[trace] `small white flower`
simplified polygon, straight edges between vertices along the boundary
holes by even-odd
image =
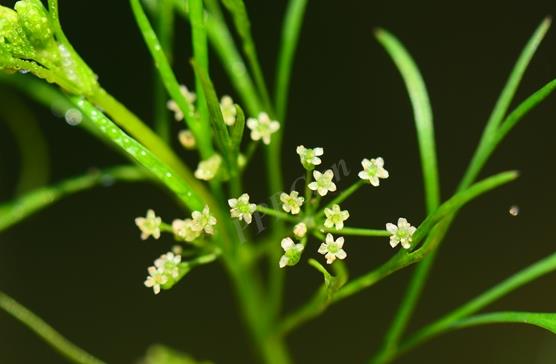
[[[344,237],[338,237],[335,241],[333,236],[328,232],[325,242],[321,243],[317,253],[324,254],[327,261],[327,264],[331,264],[337,259],[343,260],[347,257],[347,253],[342,249],[344,244]]]
[[[196,146],[196,140],[193,134],[190,130],[181,130],[178,135],[178,139],[181,145],[185,148],[191,150],[195,148]]]
[[[339,204],[335,204],[330,208],[325,208],[324,211],[327,218],[324,223],[324,226],[328,228],[335,226],[336,230],[343,229],[344,225],[344,221],[348,219],[350,215],[347,210],[341,210]]]
[[[244,193],[238,198],[229,199],[228,203],[231,208],[230,211],[232,218],[238,218],[240,221],[243,220],[248,224],[250,224],[252,220],[252,215],[256,209],[256,204],[249,203],[249,198],[250,198],[248,194]]]
[[[258,118],[249,118],[247,121],[247,125],[251,132],[251,139],[255,141],[262,139],[264,144],[270,144],[272,134],[279,130],[280,126],[280,122],[270,120],[269,116],[264,112],[259,114]]]
[[[192,229],[196,231],[202,232],[203,231],[208,234],[214,234],[214,226],[217,222],[216,218],[210,214],[209,208],[206,204],[202,212],[198,211],[193,211],[192,216],[193,221],[192,225]]]
[[[363,167],[363,171],[360,171],[358,175],[360,179],[367,180],[375,187],[379,186],[379,179],[385,179],[389,177],[388,171],[383,168],[384,164],[384,160],[380,157],[369,160],[364,158],[361,163]]]
[[[283,210],[294,215],[298,214],[302,205],[304,201],[304,197],[299,197],[298,191],[291,191],[289,195],[286,193],[281,193],[280,198],[282,205]]]
[[[332,180],[334,177],[332,170],[329,169],[322,173],[318,171],[313,171],[313,176],[315,181],[310,183],[308,186],[311,190],[318,192],[320,196],[325,196],[329,191],[332,192],[336,191],[336,185]]]
[[[222,158],[219,154],[215,154],[208,159],[200,162],[194,174],[196,178],[207,181],[213,179],[217,173],[219,169],[222,162]]]
[[[397,226],[391,223],[387,223],[386,226],[387,231],[391,234],[390,239],[390,244],[394,249],[400,242],[404,249],[409,249],[412,241],[412,237],[416,230],[416,227],[412,226],[405,218],[398,218]]]
[[[155,212],[151,209],[148,209],[146,217],[139,217],[135,219],[135,223],[139,228],[142,232],[141,237],[142,240],[146,240],[150,236],[156,239],[160,239],[160,226],[162,222],[161,218],[156,216]]]
[[[279,263],[280,268],[284,268],[286,266],[292,266],[298,263],[302,252],[305,247],[301,244],[295,244],[291,238],[287,237],[281,241],[281,246],[285,252],[281,257]]]
[[[172,229],[175,235],[179,238],[184,240],[188,242],[192,242],[198,237],[200,236],[201,232],[194,229],[194,224],[193,220],[189,219],[184,220],[176,219],[172,223]]]
[[[153,288],[153,290],[155,295],[160,293],[161,285],[167,284],[168,279],[162,270],[158,269],[152,265],[148,270],[149,276],[145,279],[144,285],[149,288]]]
[[[179,275],[179,265],[181,262],[181,255],[176,255],[172,252],[168,252],[168,253],[161,255],[160,258],[156,259],[154,263],[156,268],[165,274],[170,276],[173,278],[177,278]]]
[[[237,113],[237,111],[232,98],[230,96],[226,95],[221,98],[220,103],[220,107],[223,118],[224,121],[226,125],[231,126],[235,124]]]
[[[293,232],[297,238],[302,238],[306,235],[307,231],[307,227],[305,223],[301,222],[294,226]]]
[[[167,103],[167,107],[170,111],[174,112],[174,117],[176,121],[180,121],[184,119],[184,115],[182,111],[174,100],[169,100]],[[196,97],[195,93],[189,91],[185,85],[181,85],[180,90],[182,94],[185,98],[189,105],[192,111],[194,110],[194,102],[196,101]]]
[[[176,255],[181,255],[183,252],[183,247],[180,245],[173,245],[172,248],[172,252]]]
[[[322,162],[319,156],[322,156],[324,152],[323,148],[317,147],[319,148],[306,148],[302,145],[297,147],[296,151],[300,158],[300,160],[305,169],[311,170],[314,169],[314,166],[320,165]]]

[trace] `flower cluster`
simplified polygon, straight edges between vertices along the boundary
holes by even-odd
[[[323,148],[310,148],[300,145],[296,150],[302,165],[314,179],[306,182],[306,196],[302,198],[297,191],[283,192],[279,196],[283,212],[261,207],[249,202],[249,195],[245,193],[238,198],[229,200],[231,216],[248,223],[252,222],[252,215],[258,208],[263,213],[296,222],[292,231],[293,237],[286,237],[282,239],[281,246],[284,252],[278,263],[280,268],[297,264],[306,246],[309,232],[316,236],[324,238],[317,251],[325,257],[327,263],[331,265],[334,261],[346,259],[347,254],[344,248],[345,240],[343,236],[334,237],[333,233],[343,231],[345,223],[350,217],[349,211],[341,208],[340,203],[363,184],[357,183],[345,193],[340,195],[318,212],[320,198],[337,191],[333,169],[327,169],[322,172],[314,169],[322,164]],[[389,177],[389,173],[384,167],[384,160],[380,157],[372,159],[363,159],[361,163],[363,168],[358,174],[359,178],[376,187],[380,185],[380,179],[385,179]],[[410,248],[413,234],[417,229],[408,223],[406,219],[400,218],[397,226],[389,223],[385,226],[390,235],[390,243],[393,248],[399,244],[406,249]],[[251,130],[256,129],[258,121],[252,121]],[[255,138],[263,138],[263,133],[259,131]],[[344,232],[353,233],[353,228],[350,229]],[[299,243],[295,242],[293,238],[300,239]],[[324,237],[321,232],[328,233]]]
[[[180,219],[175,219],[172,223],[172,230],[175,236],[180,240],[188,242],[192,242],[204,233],[210,235],[214,235],[214,226],[216,225],[217,221],[215,217],[211,215],[208,205],[201,211],[193,211],[190,218],[182,220]]]
[[[55,25],[58,20],[44,6],[41,0],[21,0],[16,2],[13,9],[0,5],[0,70],[12,71],[31,72],[36,76],[58,85],[73,94],[84,95],[90,95],[97,91],[99,86],[95,75],[75,52],[63,36],[58,31]]]
[[[196,94],[192,92],[184,85],[180,85],[180,91],[186,101],[187,102],[191,112],[194,112],[195,108]],[[174,119],[177,121],[183,121],[184,117],[183,111],[174,100],[169,100],[167,103],[167,108],[174,113]]]
[[[176,281],[180,275],[180,271],[181,255],[176,255],[172,252],[169,252],[156,259],[153,266],[148,267],[148,275],[144,283],[145,286],[154,290],[154,294],[159,294],[161,289],[164,285],[170,284]]]
[[[237,115],[237,112],[233,99],[229,96],[226,95],[221,98],[220,105],[220,107],[223,118],[225,124],[229,126],[233,126],[235,124]]]
[[[218,154],[214,154],[209,158],[205,160],[200,161],[198,167],[194,173],[195,177],[199,179],[208,181],[213,179],[217,174],[219,170],[222,163],[222,157]]]

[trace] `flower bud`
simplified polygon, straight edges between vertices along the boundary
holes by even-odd
[[[17,13],[13,10],[6,7],[0,6],[0,48],[6,53],[13,57],[20,58],[31,58],[34,53],[33,49],[19,23]],[[2,56],[2,61],[4,61],[6,57]]]
[[[40,0],[21,0],[16,3],[14,7],[17,13],[19,23],[30,43],[37,49],[42,49],[46,48],[54,42],[53,32],[51,27],[49,18],[46,10],[43,6]]]

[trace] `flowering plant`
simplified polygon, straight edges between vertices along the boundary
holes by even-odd
[[[247,9],[242,0],[173,0],[130,0],[131,8],[160,78],[158,97],[160,107],[153,130],[103,88],[100,80],[74,49],[60,26],[57,0],[49,0],[47,8],[40,0],[18,0],[13,9],[0,6],[0,68],[3,72],[0,81],[59,111],[70,125],[78,125],[125,156],[131,163],[46,186],[40,186],[0,206],[0,232],[65,196],[99,185],[105,180],[131,182],[152,178],[173,195],[184,213],[169,220],[157,215],[156,206],[145,206],[146,216],[134,218],[141,239],[158,239],[167,234],[176,243],[171,252],[162,251],[146,269],[145,287],[157,296],[186,281],[188,272],[216,262],[223,264],[237,294],[242,313],[262,363],[282,364],[292,362],[285,341],[287,335],[337,302],[353,296],[402,269],[417,264],[416,270],[391,326],[378,353],[369,360],[374,363],[389,363],[422,343],[448,331],[476,325],[503,322],[528,323],[556,332],[556,313],[512,312],[477,313],[490,303],[521,286],[556,269],[556,253],[540,260],[409,336],[405,332],[443,239],[461,208],[475,198],[519,177],[516,171],[503,172],[478,181],[478,174],[498,145],[521,119],[555,90],[556,81],[549,82],[510,111],[510,105],[525,70],[551,23],[545,18],[523,50],[486,125],[477,149],[454,195],[441,200],[432,113],[424,81],[407,50],[389,31],[377,29],[376,36],[400,71],[412,103],[421,159],[427,215],[423,221],[410,221],[401,215],[395,222],[379,221],[376,228],[349,226],[351,214],[344,206],[359,189],[378,189],[396,175],[383,158],[361,151],[361,168],[351,186],[340,190],[338,170],[329,166],[324,148],[299,145],[294,152],[299,156],[298,168],[304,172],[302,189],[285,189],[282,175],[281,148],[287,112],[288,91],[294,54],[307,0],[290,0],[284,22],[277,69],[277,88],[272,96],[268,90],[251,33]],[[103,363],[67,340],[39,318],[6,294],[0,291],[0,307],[34,331],[69,360],[78,363]],[[321,274],[324,281],[307,303],[287,314],[282,309],[285,273],[306,262]],[[191,24],[193,55],[190,66],[196,80],[193,86],[180,85],[169,60],[172,49],[170,24],[177,13]],[[350,242],[350,236],[376,238],[396,249],[389,260],[356,278],[348,277]],[[262,149],[265,155],[270,205],[255,201],[243,186],[245,172],[254,163],[253,156]],[[208,55],[210,41],[234,85],[237,96],[219,95],[211,78]],[[195,168],[184,163],[172,148],[168,111],[183,128],[175,137],[183,148],[199,158]],[[183,354],[157,346],[144,361],[152,364],[195,362]],[[273,218],[269,232],[262,234],[262,217]],[[242,56],[232,34],[232,25],[242,46]],[[263,277],[258,270],[268,262],[268,275]],[[228,11],[233,24],[228,24],[222,6]],[[155,30],[145,9],[157,26]]]

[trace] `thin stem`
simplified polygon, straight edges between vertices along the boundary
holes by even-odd
[[[260,205],[257,205],[256,210],[267,215],[273,216],[283,220],[293,222],[297,222],[301,221],[300,218],[297,218],[293,216],[283,212],[269,208],[264,207]]]
[[[55,349],[60,354],[72,362],[80,364],[103,364],[104,362],[98,359],[69,341],[44,321],[19,303],[4,293],[0,291],[0,308],[25,325]]]
[[[204,16],[205,12],[203,6],[203,0],[190,0],[189,3],[191,23],[192,34],[193,52],[196,65],[203,70],[203,73],[210,77],[209,69],[207,37]],[[198,99],[197,103],[203,131],[203,134],[210,135],[211,131],[207,103],[203,86],[198,74],[196,73],[195,77],[196,91]]]
[[[324,211],[326,208],[330,208],[332,205],[341,203],[351,196],[354,193],[361,187],[367,183],[363,180],[359,180],[353,184],[348,188],[346,189],[327,204],[315,215],[317,218],[322,216],[324,215]]]
[[[375,237],[385,237],[390,236],[389,232],[385,230],[375,229],[358,228],[350,227],[343,227],[342,229],[338,230],[334,228],[328,228],[321,226],[316,228],[317,230],[322,231],[328,233],[334,233],[344,235],[362,236]]]
[[[162,49],[165,53],[171,65],[173,56],[173,46],[174,14],[173,0],[162,0],[157,2],[156,26],[156,30]],[[169,142],[171,138],[171,130],[170,126],[171,122],[166,104],[168,99],[167,93],[163,84],[160,79],[159,72],[153,64],[154,94],[154,100],[155,130],[164,141]]]
[[[150,177],[143,170],[133,166],[122,166],[99,171],[91,172],[79,177],[74,177],[58,183],[52,186],[43,187],[30,192],[12,201],[0,205],[0,231],[3,231],[33,214],[55,203],[65,197],[93,187],[105,184],[110,184],[114,182],[133,182],[150,180]]]

